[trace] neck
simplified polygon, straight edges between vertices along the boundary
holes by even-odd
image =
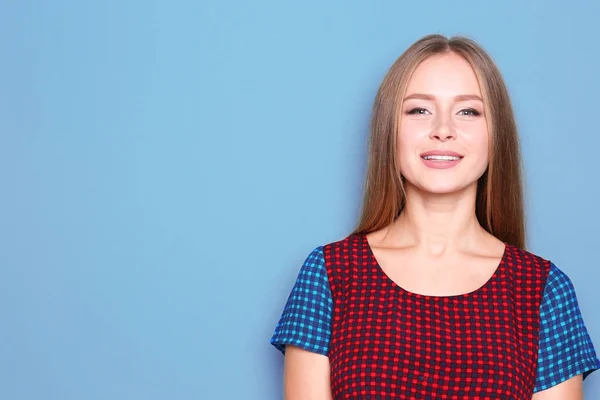
[[[409,247],[416,246],[436,255],[459,249],[470,249],[476,247],[485,232],[478,222],[475,211],[477,188],[476,183],[458,192],[447,194],[434,194],[428,193],[408,184],[406,188],[406,202],[403,210],[388,232],[391,238],[398,246]]]

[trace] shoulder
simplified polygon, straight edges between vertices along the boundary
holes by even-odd
[[[516,263],[518,267],[523,268],[537,268],[545,266],[549,267],[551,262],[550,260],[544,257],[529,250],[524,249],[520,247],[514,246],[509,244],[507,245],[508,251],[507,250],[508,256],[512,258],[512,261]]]
[[[349,235],[342,239],[324,243],[317,246],[310,250],[304,262],[304,269],[309,269],[312,267],[324,267],[327,262],[332,258],[340,258],[352,251],[352,249],[357,241],[357,237],[354,235]]]
[[[354,234],[350,234],[342,238],[328,242],[318,247],[312,252],[317,252],[320,257],[320,262],[322,273],[327,278],[333,297],[337,298],[343,290],[349,276],[349,270],[356,264],[357,258],[365,254],[363,245],[362,236]]]
[[[574,285],[567,273],[560,268],[554,263],[550,262],[549,276],[548,277],[547,287],[555,291],[565,290],[570,291],[574,291]]]
[[[570,292],[574,291],[573,283],[565,271],[560,268],[551,260],[535,253],[512,245],[508,245],[506,257],[508,263],[511,269],[522,272],[530,275],[532,274],[541,275],[544,279],[546,295],[550,292]]]
[[[300,269],[296,282],[296,286],[303,285],[314,285],[318,283],[320,285],[331,285],[330,281],[338,275],[343,269],[342,267],[348,262],[350,254],[354,252],[355,244],[359,239],[354,235],[349,235],[342,239],[318,245],[308,252]]]
[[[351,234],[338,240],[327,243],[322,246],[324,257],[328,270],[331,274],[342,273],[354,262],[356,261],[357,257],[365,253],[364,240],[363,241],[364,236],[355,234]]]
[[[347,253],[360,244],[361,235],[351,234],[343,238],[325,244],[321,246],[326,253],[335,253],[333,254],[342,253]]]
[[[343,270],[343,266],[347,265],[351,254],[356,252],[356,246],[359,242],[359,238],[355,235],[351,234],[341,239],[323,243],[313,248],[306,257],[299,273],[299,278],[304,279],[318,279],[322,282],[329,281],[339,274]]]
[[[550,261],[550,266],[546,283],[544,297],[545,301],[543,305],[542,314],[558,307],[561,308],[568,309],[572,307],[577,309],[577,298],[574,284],[568,275],[554,263]]]
[[[526,281],[531,289],[534,285],[543,289],[547,283],[547,280],[553,264],[549,259],[525,249],[507,244],[506,251],[504,258],[506,264],[511,272],[511,276],[518,281]]]

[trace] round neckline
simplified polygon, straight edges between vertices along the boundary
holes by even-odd
[[[360,234],[363,245],[366,248],[368,257],[373,264],[378,274],[394,288],[394,289],[412,297],[424,299],[455,299],[468,297],[476,295],[490,286],[496,281],[504,266],[509,247],[508,243],[504,242],[504,250],[500,260],[492,275],[479,287],[469,292],[452,295],[436,295],[416,293],[405,289],[393,280],[383,269],[376,258],[366,235],[367,234]]]

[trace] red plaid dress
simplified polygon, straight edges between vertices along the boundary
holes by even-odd
[[[352,235],[343,240],[322,246],[308,258],[289,299],[271,342],[283,352],[287,343],[329,356],[331,370],[331,388],[334,399],[531,399],[534,390],[542,389],[543,380],[536,388],[540,347],[540,311],[552,263],[524,250],[508,245],[498,267],[491,278],[480,288],[470,293],[452,296],[427,296],[406,291],[391,280],[378,265],[365,235]],[[585,362],[578,367],[587,376],[599,363],[587,335],[587,356],[579,351],[579,357]],[[579,372],[571,369],[564,374]]]

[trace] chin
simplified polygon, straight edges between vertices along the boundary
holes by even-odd
[[[411,185],[422,194],[427,195],[446,195],[456,193],[456,194],[461,193],[472,188],[472,189],[476,190],[477,186],[477,181],[473,182],[463,183],[465,182],[447,182],[434,182],[420,183],[416,182],[415,184],[407,182],[407,191]]]
[[[465,188],[463,187],[459,187],[443,186],[439,187],[435,187],[421,188],[420,191],[427,194],[432,195],[445,195],[449,194],[462,192]]]

